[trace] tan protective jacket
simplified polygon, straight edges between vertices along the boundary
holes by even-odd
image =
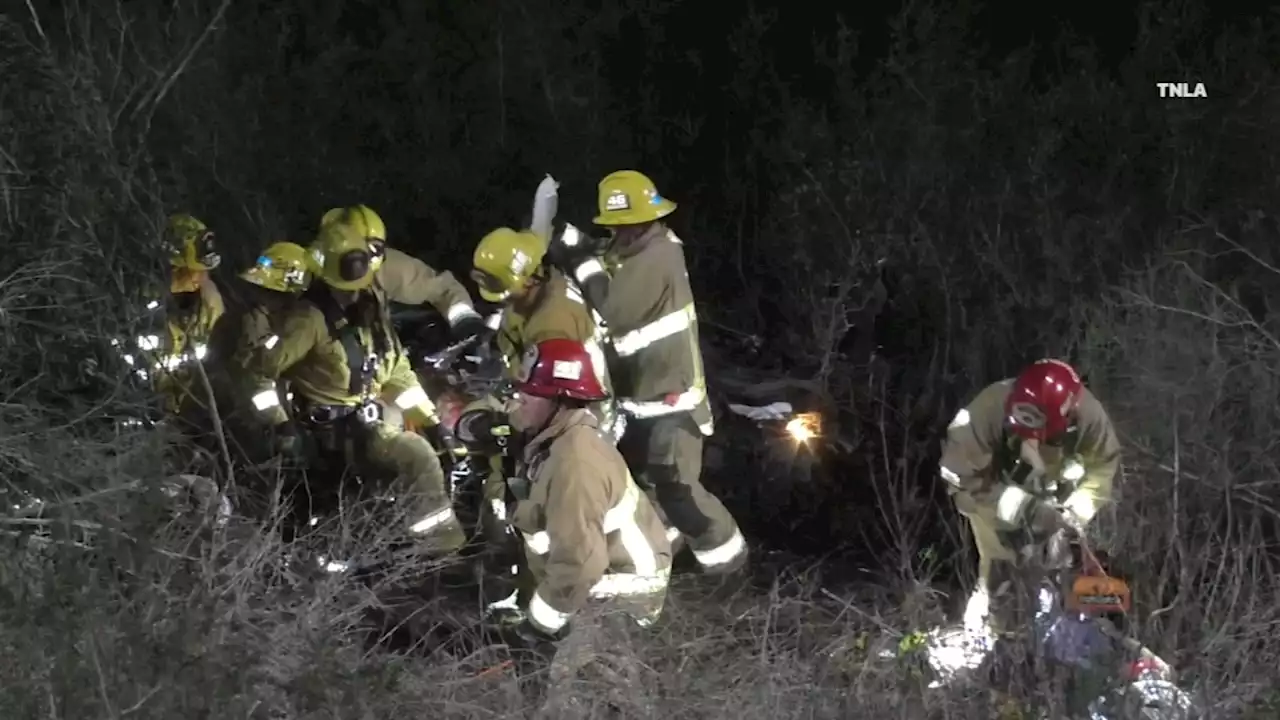
[[[513,377],[520,369],[524,352],[541,342],[553,339],[569,339],[583,343],[595,364],[598,379],[606,390],[610,390],[607,366],[600,344],[601,334],[579,290],[557,269],[551,268],[537,305],[524,316],[511,307],[504,308],[496,337],[497,344],[509,374]]]
[[[630,254],[586,262],[574,272],[580,282],[604,268],[612,276],[604,306],[597,309],[604,320],[619,362],[611,377],[623,408],[632,416],[642,419],[689,411],[705,435],[711,435],[714,429],[706,388],[696,312],[681,240],[661,223],[654,223]]]
[[[1088,389],[1084,389],[1078,406],[1076,427],[1059,447],[1023,441],[1005,430],[1005,401],[1012,389],[1013,379],[1006,379],[988,386],[957,414],[949,426],[940,464],[942,474],[961,512],[994,511],[997,518],[1007,523],[1016,517],[1033,495],[1045,495],[1042,489],[1007,484],[1005,478],[1020,458],[1033,465],[1038,460],[1043,463],[1047,484],[1069,489],[1062,504],[1081,525],[1087,524],[1112,497],[1113,481],[1120,464],[1120,443],[1104,407]]]
[[[445,316],[451,325],[467,315],[479,317],[474,308],[472,300],[464,286],[448,271],[438,272],[420,260],[392,247],[387,247],[385,258],[375,276],[374,287],[384,305],[389,301],[410,305],[429,304]]]
[[[553,422],[527,445],[524,452],[530,497],[518,502],[511,521],[525,539],[529,567],[538,583],[527,613],[531,621],[546,632],[556,632],[591,598],[622,600],[638,621],[645,623],[660,614],[669,580],[672,554],[665,528],[653,506],[632,479],[622,456],[598,431],[596,418],[586,410],[562,411]]]
[[[285,421],[287,415],[279,404],[275,384],[276,380],[287,379],[294,394],[300,402],[318,405],[357,407],[371,402],[392,403],[403,411],[419,413],[418,419],[431,426],[437,422],[435,408],[420,384],[398,339],[387,324],[379,330],[384,337],[375,339],[375,330],[364,326],[354,328],[363,356],[375,360],[367,385],[358,392],[352,392],[352,372],[347,351],[340,338],[333,334],[320,307],[305,296],[281,319],[280,333],[268,337],[253,354],[249,370],[263,380],[253,398],[254,405],[274,424]]]

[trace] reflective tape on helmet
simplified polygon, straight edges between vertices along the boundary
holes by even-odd
[[[455,516],[451,507],[446,507],[427,515],[410,526],[410,532],[417,534],[425,534],[444,524],[455,520]]]
[[[1033,496],[1016,486],[1011,485],[1004,488],[998,496],[996,504],[996,515],[999,520],[1011,525],[1019,525],[1023,511],[1029,503],[1033,500]]]
[[[468,304],[459,302],[449,307],[446,313],[446,318],[451,325],[466,317],[479,317],[478,313]]]
[[[584,283],[590,278],[594,276],[605,272],[605,268],[598,258],[591,258],[581,264],[575,269],[574,274],[575,279],[580,283]]]
[[[960,428],[970,425],[971,420],[970,412],[966,409],[961,409],[954,417],[948,427],[948,430]]]
[[[535,593],[529,605],[528,616],[530,620],[543,630],[553,633],[562,629],[569,620],[570,614],[559,611],[549,605],[539,594]]]
[[[706,568],[710,568],[730,563],[737,559],[746,549],[745,539],[739,530],[735,529],[733,536],[726,542],[716,547],[704,550],[694,550],[694,555],[700,565]]]
[[[620,357],[628,357],[661,340],[689,329],[696,321],[695,306],[691,303],[633,331],[629,332],[614,340],[614,347]]]
[[[395,405],[402,410],[406,410],[418,407],[425,407],[429,408],[434,407],[426,393],[421,386],[416,385],[401,392],[394,400]]]
[[[252,398],[252,402],[255,408],[260,412],[268,410],[280,406],[278,394],[274,388],[269,390],[264,390],[256,394]]]

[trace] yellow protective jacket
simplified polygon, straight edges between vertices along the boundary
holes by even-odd
[[[529,567],[538,584],[528,607],[528,618],[546,632],[556,632],[590,599],[617,599],[639,622],[648,623],[661,611],[669,581],[672,553],[664,526],[653,506],[634,482],[623,459],[614,446],[600,434],[595,416],[583,409],[563,411],[525,447],[523,457],[529,485],[529,498],[518,501],[511,522],[524,538]]]
[[[496,335],[496,342],[510,376],[514,378],[520,369],[524,353],[542,341],[554,339],[569,339],[583,343],[592,358],[599,379],[606,390],[610,388],[606,362],[601,347],[599,330],[579,290],[557,269],[551,268],[537,305],[523,315],[511,307],[504,308]]]
[[[283,408],[270,400],[277,396],[275,381],[287,379],[297,403],[304,405],[359,407],[374,402],[384,405],[391,403],[428,426],[437,423],[435,408],[423,389],[397,337],[386,322],[350,322],[351,311],[341,314],[335,322],[325,318],[326,288],[319,285],[307,293],[282,317],[279,334],[270,336],[252,355],[250,370],[263,380],[254,396],[254,403],[274,425],[288,418]],[[359,357],[369,361],[369,372],[364,374],[359,366],[353,370],[348,350],[342,339],[349,332],[358,342]],[[367,308],[365,318],[381,317],[384,311],[380,306]],[[361,293],[360,303],[377,303],[377,297],[369,293]]]
[[[580,283],[601,270],[610,274],[609,290],[603,306],[596,309],[604,319],[617,361],[612,380],[622,408],[632,416],[643,419],[689,411],[705,435],[712,435],[714,428],[707,396],[696,311],[681,240],[661,223],[654,223],[629,254],[589,260],[574,271]]]
[[[156,389],[165,396],[172,409],[177,410],[182,403],[183,394],[193,391],[192,363],[203,361],[208,351],[208,343],[218,322],[224,315],[225,307],[221,293],[212,280],[206,280],[199,288],[194,306],[184,313],[171,307],[166,312],[166,334],[153,364]]]
[[[463,285],[448,271],[438,272],[422,261],[395,248],[387,247],[385,258],[375,276],[374,288],[383,302],[389,301],[410,305],[429,304],[445,316],[451,325],[466,316],[478,317],[471,298]]]
[[[951,421],[943,447],[940,472],[959,508],[967,513],[986,508],[1003,522],[1012,523],[1031,496],[1042,496],[1055,485],[1057,498],[1081,525],[1088,523],[1112,497],[1113,481],[1120,464],[1120,444],[1111,421],[1102,405],[1088,389],[1084,389],[1078,406],[1076,426],[1059,446],[1027,443],[1005,430],[1005,401],[1012,389],[1014,379],[1006,379],[986,387]],[[1049,488],[1026,487],[1009,476],[1019,461],[1036,454],[1043,463]]]
[[[278,336],[283,330],[283,319],[298,302],[297,296],[261,290],[241,302],[232,304],[216,326],[209,342],[209,357],[216,369],[220,385],[226,388],[228,398],[237,408],[244,407],[244,398],[253,396],[264,387],[275,387],[276,383],[256,375],[254,369],[254,355],[273,335]],[[254,406],[259,412],[265,408]],[[267,407],[272,407],[277,403],[271,402]]]

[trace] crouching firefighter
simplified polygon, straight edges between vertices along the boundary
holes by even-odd
[[[653,622],[662,610],[670,576],[671,548],[658,513],[632,479],[624,459],[600,429],[597,419],[586,407],[607,397],[593,368],[594,360],[579,341],[553,338],[527,350],[514,397],[507,406],[513,427],[523,435],[522,472],[511,488],[516,499],[512,522],[525,541],[525,550],[536,585],[518,632],[527,643],[554,654],[547,691],[553,701],[568,701],[575,693],[557,690],[604,651],[617,657],[618,643],[625,641],[625,617],[644,626]],[[568,632],[570,617],[575,618],[573,633]],[[633,676],[638,667],[619,674]]]
[[[610,370],[621,410],[629,419],[619,446],[635,474],[653,489],[666,516],[687,539],[704,573],[728,573],[741,567],[747,559],[747,545],[731,513],[700,482],[704,437],[713,434],[714,426],[707,395],[695,308],[681,241],[661,220],[675,211],[677,205],[661,196],[649,178],[630,169],[609,174],[599,185],[597,223],[612,232],[602,256],[592,255],[569,261],[589,303],[604,320],[616,360]],[[569,226],[560,237],[561,245],[578,246],[579,231]]]
[[[940,472],[958,511],[968,520],[979,558],[978,585],[965,607],[965,630],[988,645],[1001,632],[1010,631],[1008,615],[1016,610],[1015,568],[1022,549],[1062,531],[1077,537],[1112,497],[1113,480],[1120,463],[1120,444],[1105,409],[1069,364],[1052,358],[1035,362],[1015,377],[986,386],[951,422],[943,445]]]
[[[255,394],[262,382],[248,370],[253,353],[274,334],[279,332],[282,319],[310,284],[311,274],[308,250],[292,242],[277,242],[266,248],[252,266],[240,272],[232,292],[228,292],[226,313],[215,328],[209,342],[209,364],[214,368],[220,409],[234,432],[244,431],[237,444],[243,447],[257,446],[253,441],[261,437],[257,413],[280,403],[279,398],[261,408],[262,399],[275,395],[268,390],[261,398]],[[245,402],[248,397],[254,405]]]
[[[374,293],[368,291],[373,281],[372,257],[365,238],[344,223],[324,227],[318,238],[318,278],[282,320],[280,334],[268,337],[255,354],[251,370],[264,380],[254,403],[271,415],[284,452],[296,452],[298,438],[285,413],[273,383],[287,378],[294,397],[294,416],[324,453],[341,453],[352,466],[395,472],[398,496],[408,502],[411,514],[408,531],[419,540],[415,546],[431,555],[454,552],[465,543],[465,535],[451,507],[440,460],[428,439],[384,420],[387,401],[435,433],[441,445],[453,450],[452,439],[440,426],[436,411],[418,380]]]

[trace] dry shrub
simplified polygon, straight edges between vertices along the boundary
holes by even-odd
[[[844,539],[888,548],[874,584],[844,568],[797,572],[795,559],[758,556],[777,581],[721,604],[677,588],[666,618],[635,650],[651,671],[643,689],[659,715],[675,718],[990,717],[982,700],[924,693],[908,670],[876,659],[906,632],[938,624],[956,599],[939,596],[932,575],[962,533],[945,507],[930,503],[938,430],[965,395],[1041,353],[1072,356],[1112,411],[1130,450],[1118,504],[1099,530],[1135,577],[1141,631],[1225,717],[1274,714],[1274,611],[1276,330],[1250,299],[1275,282],[1263,244],[1273,236],[1262,211],[1275,189],[1273,38],[1264,27],[1226,29],[1214,45],[1188,44],[1184,23],[1148,13],[1141,48],[1114,73],[1088,51],[1062,49],[1080,71],[1045,85],[1028,51],[993,66],[963,42],[971,16],[913,5],[896,26],[891,56],[863,78],[848,70],[855,38],[823,48],[840,92],[830,107],[800,107],[758,51],[746,92],[757,109],[787,108],[763,123],[740,164],[769,166],[723,188],[734,216],[692,215],[695,279],[736,276],[740,284],[713,295],[716,319],[766,336],[791,367],[809,374],[846,408],[866,462],[837,482],[859,487],[869,503],[840,509],[834,488],[813,489],[844,517]],[[272,523],[239,523],[217,534],[171,517],[156,488],[182,461],[166,432],[121,431],[104,419],[149,405],[147,393],[126,383],[107,341],[137,332],[144,289],[163,276],[150,239],[177,205],[219,218],[232,256],[249,254],[264,234],[298,230],[346,191],[440,216],[441,235],[461,239],[484,217],[525,210],[527,192],[506,200],[499,179],[561,159],[583,185],[604,167],[636,164],[628,148],[655,141],[619,119],[654,112],[638,87],[634,107],[614,107],[597,71],[624,13],[553,16],[550,6],[507,18],[501,29],[467,10],[457,38],[422,20],[385,43],[337,33],[324,43],[295,35],[292,5],[264,6],[232,26],[218,1],[166,8],[64,3],[65,18],[0,17],[0,225],[7,244],[0,260],[0,461],[8,497],[44,500],[0,517],[9,545],[0,560],[0,711],[7,717],[513,717],[523,702],[508,675],[476,677],[471,662],[367,651],[356,628],[371,599],[336,580],[307,584],[279,566],[284,549]],[[870,381],[846,368],[842,335],[875,296],[879,259],[887,258],[887,371]],[[336,77],[373,84],[383,70],[360,59],[374,44],[396,49],[395,80],[355,119],[327,92]],[[1235,106],[1158,103],[1154,77],[1202,76],[1213,94],[1239,91]],[[1224,227],[1258,258],[1224,270],[1218,255],[1239,250],[1204,228]],[[744,49],[758,49],[768,24],[758,17],[737,30]],[[692,143],[702,120],[686,116],[659,126]],[[336,128],[353,119],[371,147],[335,143]],[[404,162],[389,168],[364,158],[395,140]],[[312,8],[316,26],[343,26],[339,5]],[[518,64],[474,50],[479,46],[536,52]],[[409,61],[422,44],[444,70]],[[1183,212],[1212,218],[1193,227],[1170,220]],[[579,43],[540,43],[569,28]],[[400,19],[390,9],[380,22],[386,36]]]

